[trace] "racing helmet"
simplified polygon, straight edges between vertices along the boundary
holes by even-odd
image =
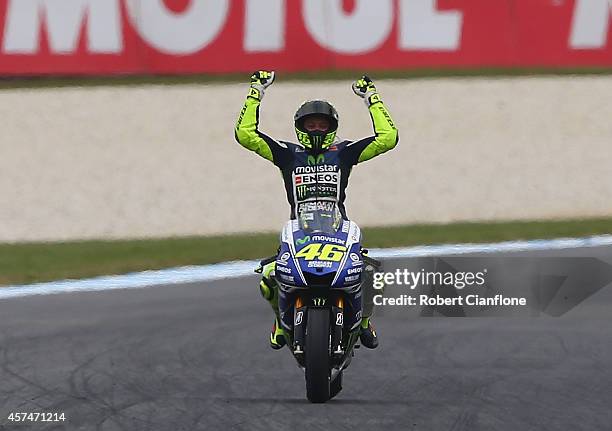
[[[307,149],[315,153],[319,153],[327,149],[335,140],[339,117],[337,111],[329,102],[322,100],[313,100],[305,102],[299,107],[294,116],[295,131],[299,142]],[[325,131],[316,130],[314,131],[309,131],[304,128],[304,120],[310,116],[321,116],[326,117],[329,122],[329,128]]]

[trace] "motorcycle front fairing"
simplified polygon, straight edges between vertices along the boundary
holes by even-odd
[[[360,241],[361,235],[359,227],[352,221],[342,220],[336,231],[319,232],[305,229],[296,219],[287,222],[281,234],[281,247],[276,262],[276,279],[279,284],[279,308],[282,325],[291,332],[294,325],[294,307],[296,293],[311,300],[310,306],[319,306],[330,305],[320,302],[333,295],[342,295],[346,299],[343,326],[350,330],[355,329],[361,321],[362,305],[361,285],[363,268],[363,260]]]

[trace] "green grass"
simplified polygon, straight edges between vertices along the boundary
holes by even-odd
[[[53,243],[0,244],[0,285],[28,283],[70,278],[79,278],[110,274],[118,274],[149,269],[158,269],[183,265],[206,264],[238,259],[254,259],[272,255],[278,245],[278,233],[265,233],[264,234],[174,238],[166,239],[106,241],[86,241]],[[481,223],[458,223],[442,225],[419,225],[392,227],[376,227],[363,229],[367,247],[389,247],[414,245],[471,242],[488,242],[508,240],[583,236],[612,233],[612,218],[582,220]]]
[[[522,76],[587,75],[607,75],[612,74],[612,67],[555,68],[551,67],[527,68],[514,68],[486,67],[468,69],[446,68],[398,70],[341,70],[285,73],[279,72],[278,77],[279,81],[328,80],[352,80],[364,73],[368,74],[375,79],[384,79],[388,78],[399,79],[433,78],[454,77],[497,77]],[[175,85],[227,83],[243,83],[248,81],[249,73],[223,74],[161,75],[121,75],[102,77],[85,77],[75,76],[53,77],[6,77],[0,78],[0,89],[43,88],[92,86]]]

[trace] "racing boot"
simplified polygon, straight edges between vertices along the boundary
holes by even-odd
[[[260,284],[260,293],[269,303],[272,308],[275,315],[275,318],[270,336],[270,347],[277,350],[285,346],[287,338],[285,330],[281,327],[278,306],[278,286],[274,280],[275,260],[263,266],[262,277]]]
[[[280,349],[286,345],[286,341],[285,330],[281,326],[279,322],[278,318],[275,318],[270,337],[270,344],[271,348],[276,350]]]
[[[371,349],[375,349],[378,345],[378,340],[376,332],[371,322],[369,317],[362,319],[361,324],[360,338],[361,344],[367,348]]]

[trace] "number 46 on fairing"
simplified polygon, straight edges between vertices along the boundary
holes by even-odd
[[[333,261],[337,262],[341,260],[347,250],[345,246],[330,244],[313,243],[302,248],[295,256],[298,258],[302,258],[308,261],[312,260]]]

